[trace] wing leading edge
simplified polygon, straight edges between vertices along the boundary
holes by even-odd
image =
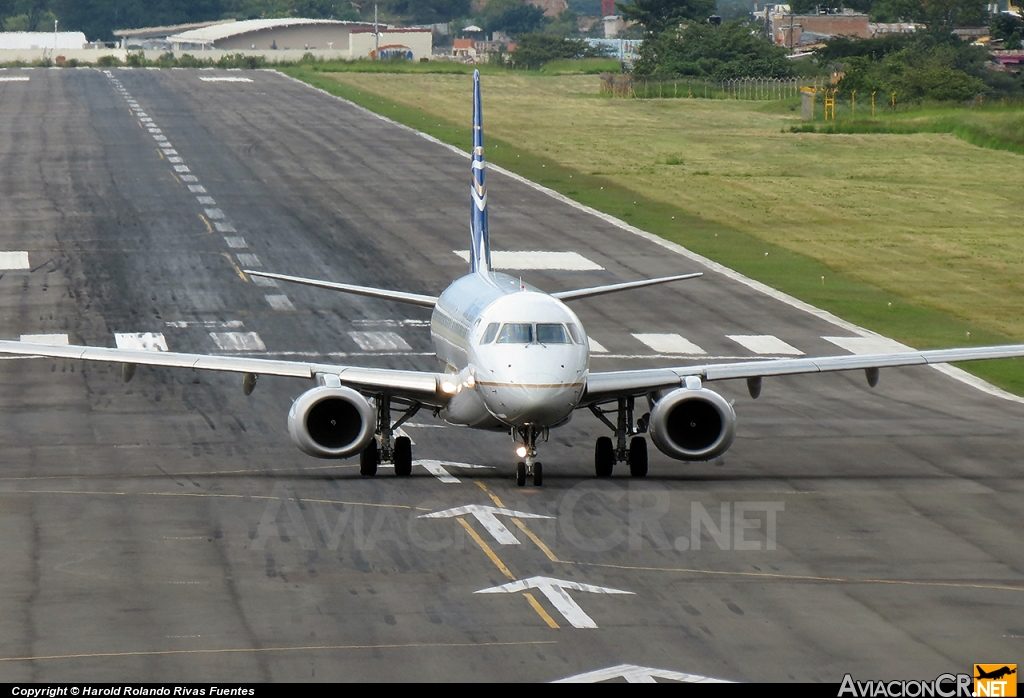
[[[871,354],[796,358],[697,365],[693,366],[594,373],[589,375],[581,407],[620,397],[638,396],[655,391],[683,387],[687,377],[697,377],[707,381],[735,379],[759,379],[764,377],[819,373],[862,369],[866,370],[905,366],[937,364],[966,361],[1020,357],[1024,356],[1024,344]]]
[[[222,356],[67,345],[59,346],[0,340],[0,354],[70,359],[151,366],[186,368],[258,375],[266,375],[312,379],[322,374],[337,376],[342,384],[368,394],[385,392],[394,397],[407,399],[433,406],[442,406],[447,403],[449,395],[441,388],[445,375],[438,373],[359,367],[232,356]]]

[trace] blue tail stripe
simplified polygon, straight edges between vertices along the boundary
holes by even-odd
[[[473,134],[473,145],[471,170],[473,181],[471,189],[471,235],[470,266],[472,272],[485,272],[490,270],[491,266],[488,229],[487,196],[485,179],[486,169],[484,154],[483,132],[481,102],[480,79],[479,71],[474,71]]]

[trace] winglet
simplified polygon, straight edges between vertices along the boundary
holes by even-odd
[[[474,70],[473,120],[472,183],[470,268],[472,272],[487,273],[491,267],[488,228],[487,197],[485,178],[485,167],[479,70]]]

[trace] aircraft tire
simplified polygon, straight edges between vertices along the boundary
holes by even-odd
[[[405,477],[411,475],[412,465],[412,447],[411,438],[402,436],[395,439],[394,452],[394,467],[396,476]]]
[[[631,439],[628,460],[631,476],[636,478],[645,477],[648,473],[648,452],[646,438],[638,436]]]
[[[376,475],[379,462],[379,453],[377,441],[374,438],[367,447],[360,453],[360,474],[363,476],[372,476]]]
[[[521,487],[526,485],[526,466],[525,462],[520,462],[517,464],[516,475],[516,484]]]
[[[597,477],[607,477],[611,476],[615,462],[615,456],[614,447],[611,438],[607,437],[601,437],[597,439],[595,449],[595,469]]]
[[[533,473],[533,485],[538,487],[543,485],[543,481],[542,464],[538,462],[534,464]]]

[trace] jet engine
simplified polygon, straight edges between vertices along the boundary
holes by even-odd
[[[376,412],[367,399],[351,388],[342,387],[318,387],[307,391],[294,401],[288,416],[288,424],[290,435],[300,450],[311,456],[322,458],[344,458],[362,452],[374,436]]]
[[[658,399],[650,413],[649,430],[652,440],[659,450],[670,457],[680,460],[710,460],[725,452],[733,444],[736,416],[732,407],[721,395],[704,388],[694,389],[682,388],[671,391]]]

